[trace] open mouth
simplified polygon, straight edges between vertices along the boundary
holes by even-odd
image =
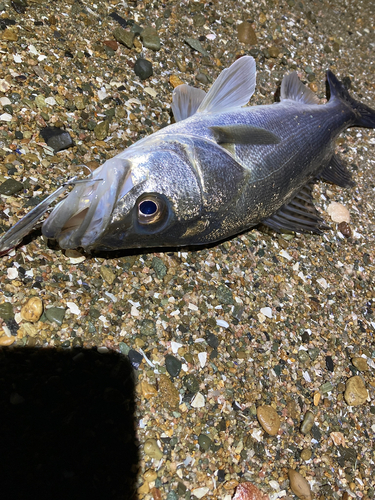
[[[49,238],[58,240],[60,247],[66,249],[81,247],[85,249],[90,248],[105,230],[111,218],[113,210],[119,198],[124,196],[133,186],[131,171],[131,163],[125,159],[114,158],[109,160],[96,170],[90,184],[78,184],[71,192],[52,212],[44,224],[42,230],[43,234]]]

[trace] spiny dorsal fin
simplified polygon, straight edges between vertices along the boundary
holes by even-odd
[[[232,64],[229,68],[223,70],[203,100],[197,112],[208,113],[212,113],[228,111],[230,109],[243,106],[247,104],[255,90],[256,78],[256,67],[254,59],[250,56],[243,56]]]
[[[299,232],[312,232],[317,234],[321,234],[323,230],[329,229],[329,226],[325,225],[323,220],[314,207],[311,193],[312,189],[312,185],[305,185],[290,202],[284,205],[274,214],[261,222],[276,231],[281,232],[284,230]]]
[[[198,108],[202,102],[206,95],[206,92],[201,89],[190,86],[186,84],[183,84],[176,87],[173,93],[172,98],[172,105],[171,105],[174,117],[176,122],[183,120],[195,114]]]
[[[290,74],[285,76],[284,77],[281,84],[280,95],[281,100],[289,99],[304,104],[319,104],[319,98],[307,87],[302,83],[298,77],[296,71]]]
[[[216,126],[209,127],[212,132],[213,132],[215,140],[218,144],[236,144],[259,145],[265,145],[278,144],[281,139],[271,132],[263,128],[251,126],[243,124],[238,125]]]

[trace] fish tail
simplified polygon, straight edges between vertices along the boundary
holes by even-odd
[[[338,100],[350,108],[354,113],[354,121],[353,126],[371,128],[375,128],[375,110],[364,104],[354,99],[349,93],[341,81],[329,70],[327,72],[327,78],[331,96],[330,101],[334,100]]]

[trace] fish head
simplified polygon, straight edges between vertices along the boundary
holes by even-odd
[[[184,234],[188,241],[189,227],[201,218],[202,197],[200,185],[196,174],[193,169],[179,152],[172,149],[145,148],[135,147],[132,152],[128,150],[106,162],[94,172],[90,182],[77,185],[71,192],[52,212],[41,229],[45,236],[57,240],[62,249],[83,248],[87,252],[179,245],[184,244]]]

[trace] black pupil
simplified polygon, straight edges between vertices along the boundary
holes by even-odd
[[[142,202],[141,202],[139,206],[139,208],[140,212],[144,215],[151,215],[155,214],[157,210],[157,206],[156,203],[150,200],[146,200]]]

